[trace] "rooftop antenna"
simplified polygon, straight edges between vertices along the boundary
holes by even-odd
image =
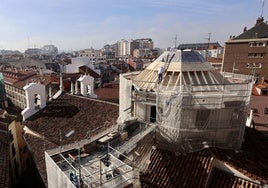
[[[262,5],[261,14],[261,18],[263,16],[263,12],[264,8],[265,0],[262,0]]]
[[[177,46],[177,35],[175,35],[174,42],[175,45],[174,48],[178,47]]]
[[[208,52],[211,38],[211,34],[209,31],[208,36],[208,38],[205,38],[208,40],[206,52],[205,57],[207,60],[208,54]]]
[[[210,43],[211,35],[210,31],[208,34],[208,38],[206,38],[208,41],[208,46]]]

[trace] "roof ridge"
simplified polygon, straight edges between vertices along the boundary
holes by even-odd
[[[81,98],[94,101],[108,104],[116,106],[120,107],[119,106],[119,104],[114,103],[106,101],[105,101],[98,99],[91,98],[82,96],[74,95],[73,95],[69,93],[64,93],[70,96],[74,96],[78,98]]]

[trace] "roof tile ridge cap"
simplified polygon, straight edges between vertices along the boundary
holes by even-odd
[[[98,100],[100,99],[95,99],[87,97],[75,95],[67,93],[66,92],[67,95],[79,98],[81,98],[89,100],[98,102],[112,105],[117,106],[119,106],[119,104],[114,103],[106,101]]]

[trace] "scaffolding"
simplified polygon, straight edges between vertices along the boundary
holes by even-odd
[[[158,91],[156,95],[157,115],[157,120],[158,124],[156,132],[156,142],[162,148],[181,153],[197,151],[209,147],[217,147],[229,149],[239,150],[242,143],[246,120],[247,115],[249,108],[249,104],[251,93],[252,83],[234,84],[196,86],[184,86],[181,92],[174,93]],[[211,86],[211,90],[207,88]]]
[[[108,146],[108,152],[97,152],[82,159],[82,156],[73,156],[71,151],[64,154],[60,154],[53,156],[49,156],[46,152],[46,164],[48,172],[48,177],[49,187],[75,187],[106,188],[110,188],[125,187],[132,184],[133,176],[133,161],[123,154],[117,150],[110,146]],[[124,160],[118,159],[123,156]]]

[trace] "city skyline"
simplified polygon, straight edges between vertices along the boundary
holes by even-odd
[[[176,44],[187,43],[204,42],[208,41],[209,33],[211,33],[210,42],[219,42],[222,46],[226,40],[228,40],[230,35],[238,35],[242,33],[245,26],[249,29],[254,26],[257,18],[262,15],[266,21],[268,19],[267,5],[261,0],[238,0],[234,2],[229,0],[223,2],[219,0],[207,0],[203,2],[195,0],[186,1],[178,0],[170,0],[162,1],[156,0],[118,1],[106,0],[102,1],[84,0],[48,0],[44,2],[40,1],[26,0],[2,0],[0,10],[0,21],[1,25],[0,32],[0,50],[19,50],[23,52],[28,48],[37,47],[39,48],[48,44],[52,44],[58,47],[60,51],[67,51],[78,50],[92,47],[97,49],[101,48],[106,44],[112,44],[122,39],[152,38],[155,47],[164,48],[175,46],[175,37],[177,36]]]

